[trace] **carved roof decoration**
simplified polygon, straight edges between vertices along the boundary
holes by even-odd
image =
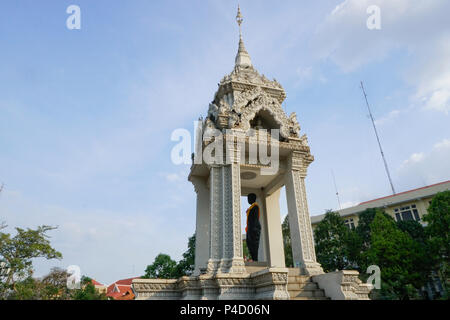
[[[261,75],[253,66],[251,62],[250,56],[245,48],[244,42],[242,36],[241,25],[243,21],[242,15],[239,7],[236,19],[240,29],[240,34],[238,52],[235,61],[235,66],[232,72],[224,77],[219,84],[213,100],[209,106],[208,115],[204,122],[204,127],[223,129],[240,129],[247,131],[251,127],[250,122],[257,116],[259,112],[264,110],[265,114],[269,114],[279,127],[282,139],[296,138],[300,138],[300,127],[295,112],[289,116],[283,111],[282,104],[286,97],[286,93],[280,83],[276,79],[270,80],[264,75]]]

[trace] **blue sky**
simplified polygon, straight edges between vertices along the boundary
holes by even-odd
[[[238,44],[238,30],[235,20],[237,1],[87,1],[13,0],[0,3],[0,182],[6,184],[0,196],[0,220],[5,220],[10,227],[34,227],[43,224],[60,226],[51,233],[53,246],[64,254],[63,261],[35,261],[37,276],[45,275],[52,266],[80,265],[82,273],[108,284],[118,279],[141,274],[159,252],[165,252],[178,260],[186,249],[187,239],[195,230],[195,191],[187,180],[188,167],[171,164],[170,152],[175,143],[169,139],[173,129],[185,128],[193,132],[193,121],[205,113],[221,78],[232,71]],[[310,214],[315,215],[338,207],[331,174],[334,170],[342,204],[348,206],[389,194],[390,190],[359,84],[364,81],[397,192],[450,179],[450,24],[447,17],[450,7],[449,1],[380,0],[269,1],[242,1],[244,42],[255,67],[269,78],[276,78],[286,89],[285,111],[296,112],[302,129],[308,136],[315,162],[310,166],[307,185]],[[68,30],[66,9],[71,3],[81,7],[81,30]],[[366,8],[373,3],[381,8],[381,30],[368,30]]]

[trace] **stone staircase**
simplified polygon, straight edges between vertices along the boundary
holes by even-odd
[[[299,270],[294,268],[289,268],[288,281],[288,290],[291,300],[331,300],[325,296],[325,292],[319,288],[317,283],[313,282],[310,276],[299,275]]]
[[[288,268],[288,292],[292,300],[330,300],[330,298],[326,297],[324,290],[320,289],[317,283],[313,282],[310,276],[300,275],[299,268]],[[254,273],[267,268],[267,264],[260,262],[246,262],[246,268],[248,273]]]

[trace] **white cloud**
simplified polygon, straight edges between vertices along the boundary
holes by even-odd
[[[376,125],[383,125],[397,118],[401,113],[401,111],[399,110],[392,110],[385,116],[379,119],[375,120]]]
[[[307,66],[309,67],[299,67],[297,70],[297,75],[298,75],[300,80],[307,80],[311,78],[312,74],[312,66]]]
[[[189,165],[184,165],[180,171],[176,172],[162,172],[158,173],[159,176],[164,177],[167,181],[171,183],[176,182],[180,182],[185,183],[189,185],[190,184],[187,179],[189,175],[190,171],[190,169]]]
[[[423,153],[415,153],[411,155],[409,159],[405,160],[402,164],[403,167],[406,167],[412,164],[421,162],[422,161],[425,159],[425,154]]]
[[[351,72],[366,63],[378,60],[383,59],[392,48],[393,42],[390,36],[386,36],[384,29],[391,25],[392,14],[397,17],[402,10],[405,1],[377,1],[355,0],[346,0],[340,4],[326,17],[324,22],[318,27],[313,45],[314,49],[322,59],[330,59],[340,67],[344,72]],[[375,3],[381,7],[382,23],[382,30],[368,30],[366,23],[368,16],[366,9],[375,2]]]
[[[295,86],[299,86],[305,83],[312,81],[318,81],[321,83],[326,83],[328,80],[321,72],[320,70],[315,70],[313,66],[309,66],[305,67],[298,67],[296,71],[297,79]]]
[[[171,173],[166,175],[166,179],[170,182],[180,181],[181,179],[180,175],[176,173]]]
[[[440,142],[439,142],[434,145],[434,149],[441,150],[445,150],[446,148],[450,148],[450,139],[445,139]]]
[[[445,0],[416,1],[412,0],[345,0],[331,12],[317,30],[313,48],[319,58],[331,60],[345,72],[351,72],[366,64],[383,60],[393,51],[400,49],[408,53],[408,58],[411,62],[405,71],[405,81],[415,89],[410,98],[426,109],[440,111],[447,114],[450,110],[450,48],[450,25],[448,21],[448,12],[450,12],[450,2]],[[381,30],[369,30],[365,24],[368,17],[366,10],[369,6],[375,4],[381,8]]]
[[[423,103],[425,109],[439,111],[448,114],[450,110],[450,31],[448,27],[446,31],[436,32],[437,34],[432,40],[425,42],[418,52],[419,58],[417,62],[407,74],[408,82],[417,86],[416,94],[413,97],[414,100]],[[442,34],[438,36],[441,32]]]
[[[407,159],[403,162],[398,170],[398,174],[403,185],[414,185],[419,186],[432,184],[444,181],[450,179],[450,139],[444,139],[441,141],[436,143],[429,152],[422,152],[414,153]]]
[[[341,209],[344,209],[356,206],[361,202],[355,201],[345,201],[347,202],[342,202],[341,205]]]
[[[441,89],[435,90],[435,91],[431,93],[429,99],[426,100],[426,105],[424,106],[428,109],[430,109],[445,112],[443,113],[448,114],[450,110],[450,90],[446,89],[447,88],[443,88]]]

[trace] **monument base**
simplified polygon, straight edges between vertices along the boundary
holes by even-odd
[[[326,296],[333,300],[370,300],[369,295],[370,291],[373,289],[373,285],[364,283],[359,279],[359,272],[354,270],[342,270],[340,271],[332,272],[324,274],[313,276],[312,280],[317,283],[322,290],[324,290]]]
[[[318,262],[310,262],[306,261],[301,264],[299,270],[300,268],[300,274],[302,275],[313,276],[317,275],[324,274],[324,272],[321,266]]]
[[[205,274],[177,279],[166,280],[162,279],[134,279],[132,285],[137,300],[289,300],[368,300],[372,285],[363,283],[359,280],[357,271],[346,270],[319,274],[314,276],[302,275],[299,268],[266,268],[257,263],[250,264],[246,263],[246,273],[227,273]]]
[[[137,300],[286,300],[290,299],[288,291],[288,269],[284,268],[267,268],[265,269],[251,273],[228,273],[204,274],[197,276],[166,280],[160,279],[134,279],[132,285]]]

